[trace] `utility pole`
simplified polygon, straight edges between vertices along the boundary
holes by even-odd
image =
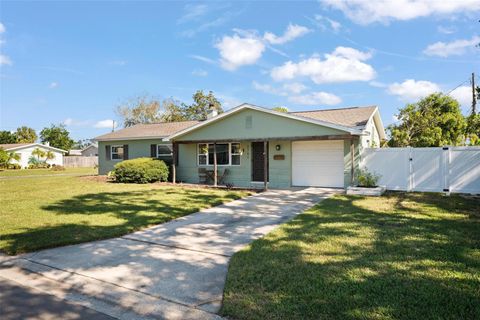
[[[475,83],[475,75],[476,74],[472,73],[471,81],[472,89],[472,106],[471,111],[472,115],[475,115],[476,113],[476,100]]]

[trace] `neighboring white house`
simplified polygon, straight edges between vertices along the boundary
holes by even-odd
[[[39,143],[19,143],[17,144],[0,144],[0,148],[1,148],[8,152],[13,152],[20,155],[20,161],[12,160],[11,163],[18,163],[23,168],[27,168],[29,164],[28,161],[32,155],[32,151],[38,148],[44,151],[52,151],[55,157],[51,160],[47,160],[47,163],[52,164],[59,165],[63,165],[63,157],[68,151],[60,149]]]

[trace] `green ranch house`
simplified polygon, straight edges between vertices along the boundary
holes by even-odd
[[[176,182],[211,184],[228,184],[235,187],[256,188],[288,188],[296,186],[310,186],[342,188],[352,184],[354,173],[358,163],[361,148],[380,145],[385,136],[384,129],[377,106],[346,108],[284,113],[248,104],[243,104],[219,115],[211,113],[207,120],[148,124],[141,124],[103,135],[96,138],[99,145],[99,174],[107,174],[119,161],[141,157],[153,157],[164,160],[171,165],[172,176]]]

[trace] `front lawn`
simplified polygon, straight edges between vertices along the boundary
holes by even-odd
[[[261,239],[257,240],[244,250],[234,255],[230,263],[221,314],[237,319],[480,319],[480,201],[456,196],[447,197],[439,194],[401,193],[390,193],[380,198],[367,198],[339,195],[324,201]]]
[[[57,174],[64,175],[90,175],[98,173],[98,169],[92,168],[67,168],[61,171],[55,171],[51,169],[30,169],[8,170],[0,170],[0,177],[19,177],[32,176],[55,175],[59,175]]]
[[[198,211],[199,209],[213,206],[245,196],[248,192],[211,189],[179,187],[171,187],[159,184],[150,184],[146,185],[106,183],[83,177],[71,176],[39,176],[14,179],[0,179],[0,250],[10,254],[32,251],[45,248],[120,236],[148,226],[157,224]]]

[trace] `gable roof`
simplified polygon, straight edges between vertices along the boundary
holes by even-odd
[[[200,122],[198,121],[184,121],[180,122],[169,122],[146,124],[139,124],[113,132],[96,137],[94,140],[99,141],[131,140],[144,139],[153,139],[157,138],[161,139],[173,134],[184,129],[191,127]]]
[[[25,148],[34,146],[46,148],[55,151],[63,153],[67,153],[67,151],[65,150],[46,145],[38,143],[18,143],[16,144],[0,144],[0,148],[4,149],[6,151],[10,151],[23,149]]]
[[[190,127],[186,128],[171,135],[163,140],[169,140],[180,136],[216,121],[240,111],[246,109],[250,109],[292,119],[315,124],[330,128],[344,131],[349,133],[353,135],[360,135],[363,128],[358,128],[355,126],[350,126],[340,123],[331,122],[321,119],[322,118],[308,117],[303,115],[299,115],[294,112],[288,113],[280,112],[250,104],[245,103],[232,109],[213,118],[200,122],[197,124]],[[371,112],[367,117],[367,121],[371,116]]]
[[[336,109],[316,110],[310,111],[291,112],[289,113],[299,116],[320,120],[328,122],[342,125],[350,127],[362,127],[366,125],[373,113],[377,108],[376,106],[368,106],[366,107],[353,107]]]

